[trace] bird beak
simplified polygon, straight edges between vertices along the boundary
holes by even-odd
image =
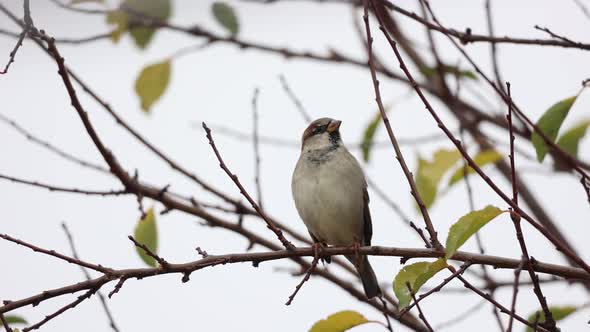
[[[338,120],[332,120],[329,124],[326,130],[330,133],[332,133],[338,131],[342,121]]]

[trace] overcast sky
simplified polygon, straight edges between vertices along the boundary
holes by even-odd
[[[171,85],[149,115],[142,113],[133,89],[135,78],[143,66],[164,59],[176,50],[204,42],[175,32],[159,31],[146,51],[139,51],[127,35],[116,46],[109,39],[78,46],[59,46],[68,64],[124,118],[171,157],[212,184],[237,198],[240,194],[219,167],[199,125],[204,120],[213,128],[223,126],[249,133],[251,129],[251,100],[253,88],[259,87],[260,133],[297,142],[306,125],[282,89],[277,75],[284,74],[312,117],[328,116],[343,120],[341,131],[345,143],[357,142],[376,110],[369,71],[355,67],[284,58],[219,43],[173,61]],[[381,314],[318,277],[307,282],[290,307],[283,305],[301,277],[291,277],[292,262],[277,261],[254,268],[248,264],[215,267],[192,274],[190,283],[182,284],[178,275],[130,281],[108,302],[121,331],[185,331],[208,330],[307,331],[315,321],[340,310],[356,310],[372,320],[383,320]],[[132,234],[139,214],[135,197],[102,198],[53,193],[4,181],[0,183],[0,231],[40,246],[70,254],[60,223],[68,223],[83,259],[116,268],[143,266],[127,236]],[[8,74],[0,77],[1,112],[39,136],[81,158],[104,164],[71,106],[53,61],[31,42],[26,40]],[[240,1],[227,1],[235,6],[241,22],[240,38],[267,44],[325,53],[330,47],[362,60],[363,51],[351,21],[361,17],[342,5],[296,1],[262,5]],[[589,52],[570,49],[499,45],[500,63],[504,79],[512,83],[513,98],[533,120],[552,104],[577,93],[582,80],[590,77]],[[0,173],[59,185],[91,189],[119,189],[117,180],[68,162],[31,143],[8,126],[0,122]],[[516,161],[525,180],[586,261],[590,260],[588,245],[589,209],[577,178],[568,174],[546,174],[550,167],[518,157]],[[570,1],[493,1],[497,35],[546,38],[532,27],[537,23],[576,40],[589,41],[590,20]],[[76,267],[0,240],[0,254],[4,261],[0,275],[0,299],[17,300],[48,289],[82,281],[84,277]],[[129,172],[138,169],[143,180],[213,202],[213,198],[177,174],[141,146],[80,90],[79,95],[98,132]],[[243,252],[249,243],[228,231],[200,226],[199,219],[177,212],[158,217],[161,256],[174,263],[199,259],[194,249],[198,245],[212,254]],[[269,213],[299,231],[306,233],[292,203],[290,182],[299,149],[263,145],[261,149],[264,207]],[[403,85],[381,78],[384,102],[393,105],[389,117],[397,137],[407,138],[438,133],[438,128],[416,96]],[[35,24],[55,37],[82,37],[109,31],[102,17],[67,12],[43,0],[30,3]],[[421,224],[402,172],[390,147],[376,150],[365,171],[415,222]],[[421,242],[374,193],[370,193],[375,245],[422,248]],[[483,1],[433,1],[433,7],[442,22],[457,29],[486,33]],[[43,326],[45,331],[110,331],[108,323],[95,297]],[[238,175],[249,191],[254,194],[252,144],[247,140],[238,140],[213,131],[228,166]],[[432,296],[421,305],[434,327],[481,301],[477,295],[448,293]],[[468,210],[464,185],[457,185],[441,196],[429,212],[443,240],[449,226]],[[504,214],[485,228],[482,235],[488,254],[518,258],[520,254],[509,217]],[[212,18],[209,1],[175,0],[171,21],[181,25],[198,24],[220,33],[224,32]],[[542,286],[550,305],[580,305],[588,302],[587,294],[580,286]],[[534,229],[523,226],[531,254],[539,260],[564,264],[564,259]],[[456,331],[497,331],[487,304],[469,318],[449,329]],[[33,323],[75,298],[66,296],[15,311]],[[385,288],[391,293],[390,284],[400,267],[398,258],[372,256],[371,261]],[[402,146],[411,169],[415,169],[418,154],[428,158],[436,149],[452,147],[450,141],[440,140],[433,143]],[[473,176],[476,209],[492,203],[505,210],[506,205],[480,180]],[[589,118],[590,93],[584,92],[577,101],[563,127]],[[563,331],[587,330],[590,310],[585,308],[559,324]],[[520,288],[517,310],[525,317],[539,306],[530,288]],[[476,44],[465,47],[487,72],[491,73],[488,44]],[[442,36],[436,35],[445,60],[469,68]],[[377,50],[389,67],[399,70],[385,41],[375,29]],[[403,29],[421,45],[426,45],[423,27],[401,19]],[[3,66],[16,40],[2,35],[0,39],[0,62]],[[490,106],[467,96],[487,111],[506,112],[486,88]],[[449,128],[456,128],[456,122],[438,101],[430,99]],[[246,219],[246,225],[273,239],[259,219]],[[504,191],[511,187],[493,168],[485,168]],[[21,1],[2,0],[3,4],[22,16]],[[512,290],[499,290],[499,301],[509,307]],[[497,280],[512,280],[512,271],[492,271]],[[18,30],[5,16],[0,21],[0,29]],[[586,142],[580,146],[580,158],[587,158],[590,145]],[[532,154],[530,143],[517,139],[516,145]],[[366,325],[354,331],[380,331],[379,325]],[[487,126],[485,130],[506,142],[507,138]],[[476,251],[474,241],[468,241],[463,250]],[[397,3],[416,10],[413,0]],[[161,211],[164,207],[146,200],[145,204]],[[377,140],[387,140],[381,127]],[[115,286],[109,283],[102,291],[107,293]],[[461,284],[453,281],[448,287],[459,288]],[[466,83],[480,90],[480,83]],[[503,144],[497,150],[508,154]],[[426,285],[437,285],[438,277]],[[396,323],[395,331],[405,330]]]

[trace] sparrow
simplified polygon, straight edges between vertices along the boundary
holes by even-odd
[[[326,118],[321,118],[312,122],[303,132],[301,153],[292,177],[292,193],[295,205],[299,215],[306,226],[315,245],[324,246],[328,245],[341,246],[371,246],[372,224],[369,206],[369,197],[365,177],[360,165],[353,155],[347,150],[342,141],[339,129],[342,121]],[[381,294],[376,276],[366,255],[346,255],[346,257],[355,267],[362,282],[366,297],[370,299]]]

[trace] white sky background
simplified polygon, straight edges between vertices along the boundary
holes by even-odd
[[[277,75],[282,72],[313,117],[329,116],[343,120],[341,130],[345,142],[357,142],[376,110],[369,71],[355,67],[289,59],[219,43],[174,61],[171,85],[149,115],[142,114],[132,86],[142,66],[158,61],[180,48],[203,42],[179,33],[159,31],[146,51],[138,50],[127,35],[117,46],[106,40],[80,46],[59,46],[68,64],[124,118],[164,152],[214,185],[236,197],[240,194],[219,167],[198,124],[202,121],[251,132],[251,98],[254,87],[259,87],[260,128],[263,134],[298,141],[305,124],[280,87]],[[261,264],[257,270],[248,264],[221,266],[193,273],[190,282],[182,285],[179,275],[128,281],[109,303],[121,331],[180,331],[211,330],[304,331],[321,318],[345,308],[358,311],[370,319],[383,320],[383,315],[317,276],[308,281],[289,308],[283,304],[300,279],[274,269],[294,267],[288,260]],[[143,266],[127,236],[132,233],[139,215],[135,197],[104,198],[59,194],[3,181],[0,185],[1,209],[0,232],[67,254],[70,250],[59,223],[67,221],[83,259],[116,268]],[[8,75],[0,77],[0,112],[47,140],[84,159],[103,163],[71,107],[54,62],[30,41],[25,41]],[[328,46],[361,59],[363,52],[351,22],[351,11],[347,6],[301,1],[268,5],[232,1],[241,20],[241,39],[324,53]],[[500,45],[500,63],[504,79],[512,82],[514,99],[533,120],[554,103],[578,92],[581,80],[590,77],[588,52],[569,49]],[[118,188],[118,181],[61,159],[25,139],[7,126],[0,124],[0,173],[65,186],[93,189]],[[517,164],[527,182],[585,260],[590,260],[587,241],[589,210],[581,187],[574,176],[530,172],[550,168],[518,157]],[[590,22],[571,1],[493,1],[497,35],[546,38],[532,27],[537,23],[576,40],[588,41]],[[79,268],[0,240],[0,254],[3,260],[0,276],[0,298],[14,300],[84,279]],[[82,102],[101,136],[129,172],[138,167],[143,180],[212,201],[199,187],[191,184],[145,150],[79,89]],[[200,226],[197,218],[176,212],[158,217],[160,254],[169,261],[182,262],[199,259],[194,249],[198,245],[212,254],[243,252],[248,243],[241,237],[224,230]],[[299,150],[262,146],[263,198],[266,211],[297,230],[306,231],[291,201],[290,176]],[[399,139],[435,133],[439,130],[415,95],[406,98],[408,88],[381,77],[383,101],[395,103],[389,116]],[[66,12],[43,0],[30,3],[35,24],[55,37],[82,37],[108,31],[102,17]],[[416,222],[423,225],[391,147],[375,150],[366,171]],[[374,245],[422,247],[420,240],[372,193]],[[110,331],[109,325],[96,297],[43,326],[44,331]],[[483,1],[433,1],[434,9],[444,24],[461,30],[470,26],[474,32],[486,33]],[[238,174],[250,193],[254,194],[252,144],[213,133],[228,166]],[[421,304],[434,327],[482,300],[473,293],[432,295]],[[448,226],[468,211],[463,182],[441,196],[430,212],[442,240],[446,238]],[[482,235],[488,254],[518,258],[520,254],[509,217],[504,214],[485,228]],[[181,25],[195,23],[222,33],[210,14],[210,1],[175,0],[172,21]],[[588,302],[587,292],[578,286],[547,286],[542,287],[550,305],[578,305]],[[539,260],[564,264],[562,257],[531,227],[523,226],[531,254]],[[448,330],[461,331],[496,331],[488,304],[471,317]],[[75,298],[69,295],[15,311],[33,323]],[[372,257],[373,266],[387,289],[401,265],[396,257]],[[409,165],[414,170],[417,152],[428,157],[435,149],[452,146],[443,140],[419,146],[402,146]],[[478,209],[490,203],[507,208],[480,179],[472,177]],[[590,94],[585,91],[574,106],[563,128],[588,118]],[[588,328],[589,309],[584,309],[559,324],[563,331],[578,331]],[[539,307],[530,287],[521,287],[517,309],[524,317]],[[467,51],[491,74],[488,44],[467,45]],[[390,68],[399,69],[383,36],[375,29],[376,48]],[[442,36],[436,34],[442,54],[450,64],[461,58]],[[404,31],[426,44],[423,27],[402,19]],[[1,62],[3,66],[16,40],[2,36],[0,40]],[[456,123],[434,98],[429,98],[448,126],[455,129]],[[274,239],[259,219],[250,219],[244,224]],[[504,191],[511,188],[497,171],[485,168]],[[21,1],[7,0],[2,2],[21,16]],[[511,289],[498,292],[499,301],[509,307]],[[512,280],[512,271],[492,271],[499,280]],[[6,17],[1,17],[0,28],[17,30]],[[517,139],[516,145],[533,153],[530,143]],[[367,325],[354,331],[380,331],[379,325]],[[589,145],[586,141],[580,148],[581,158],[587,157]],[[505,112],[505,108],[494,100],[495,111]],[[475,251],[473,239],[462,249]],[[380,141],[387,139],[382,127],[377,134]],[[398,2],[415,10],[416,2]],[[115,284],[109,284],[101,290],[107,294]],[[455,280],[448,287],[462,287]],[[396,323],[395,331],[405,330]],[[525,329],[517,323],[516,332]],[[497,147],[507,154],[506,146]]]

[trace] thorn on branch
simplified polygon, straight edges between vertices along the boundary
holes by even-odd
[[[202,258],[207,258],[209,256],[207,252],[203,250],[199,247],[196,247],[196,250],[201,257],[202,255]]]

